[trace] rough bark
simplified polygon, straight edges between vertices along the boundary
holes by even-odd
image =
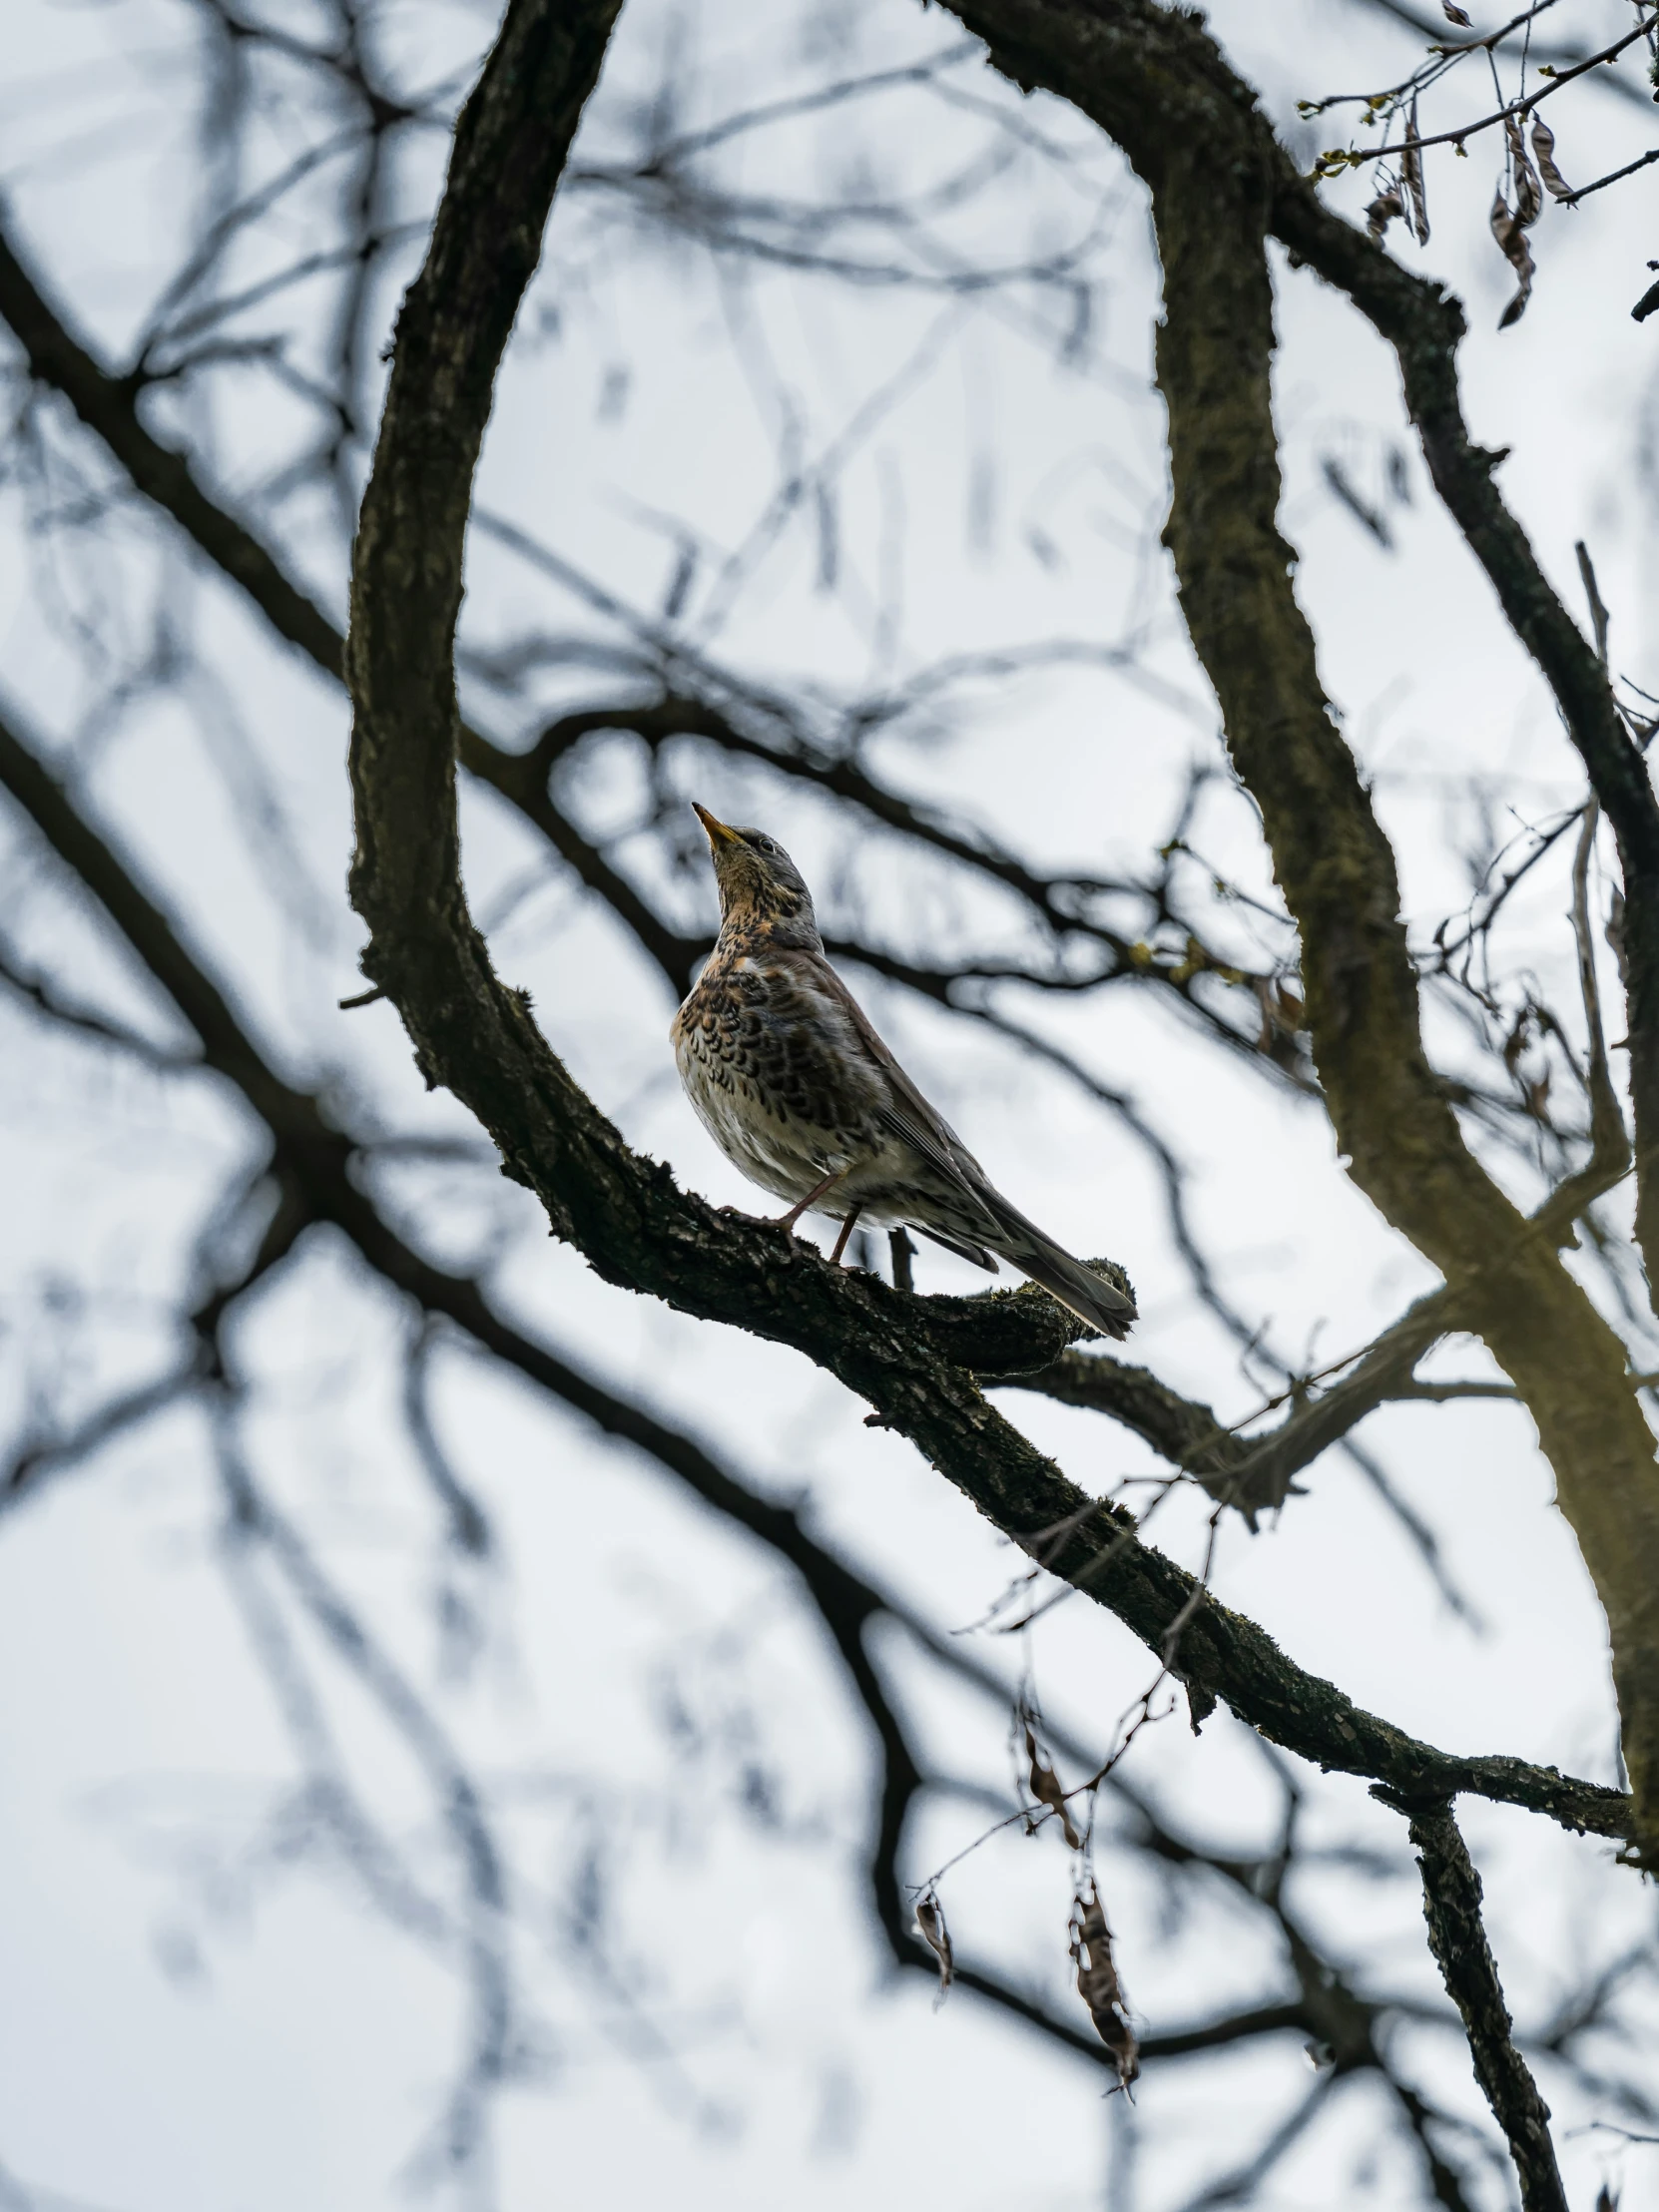
[[[1481,1919],[1482,1887],[1448,1805],[1410,1808],[1410,1840],[1417,1850],[1430,1947],[1465,2028],[1477,2081],[1507,2140],[1519,2180],[1523,2212],[1569,2212],[1548,2126],[1550,2112],[1513,2037],[1512,2024]]]

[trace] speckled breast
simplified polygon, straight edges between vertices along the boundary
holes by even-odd
[[[691,1103],[723,1152],[751,1179],[791,1201],[799,1200],[835,1167],[845,1166],[878,1144],[871,1118],[871,1086],[838,1033],[844,1019],[832,1002],[823,1005],[786,962],[753,950],[718,955],[676,1015],[672,1035],[682,1080]]]

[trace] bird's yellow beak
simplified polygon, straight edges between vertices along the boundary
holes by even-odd
[[[724,823],[695,801],[692,808],[705,829],[712,849],[717,850],[723,846],[741,842],[738,831]]]

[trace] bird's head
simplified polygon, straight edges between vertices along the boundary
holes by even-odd
[[[692,805],[708,835],[721,903],[723,926],[754,927],[785,940],[815,947],[820,943],[811,893],[795,862],[777,841],[759,829],[728,826],[700,805]]]

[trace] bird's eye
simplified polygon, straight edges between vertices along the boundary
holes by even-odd
[[[776,854],[778,848],[773,840],[766,836],[761,836],[756,841],[758,850],[764,854],[771,856]]]

